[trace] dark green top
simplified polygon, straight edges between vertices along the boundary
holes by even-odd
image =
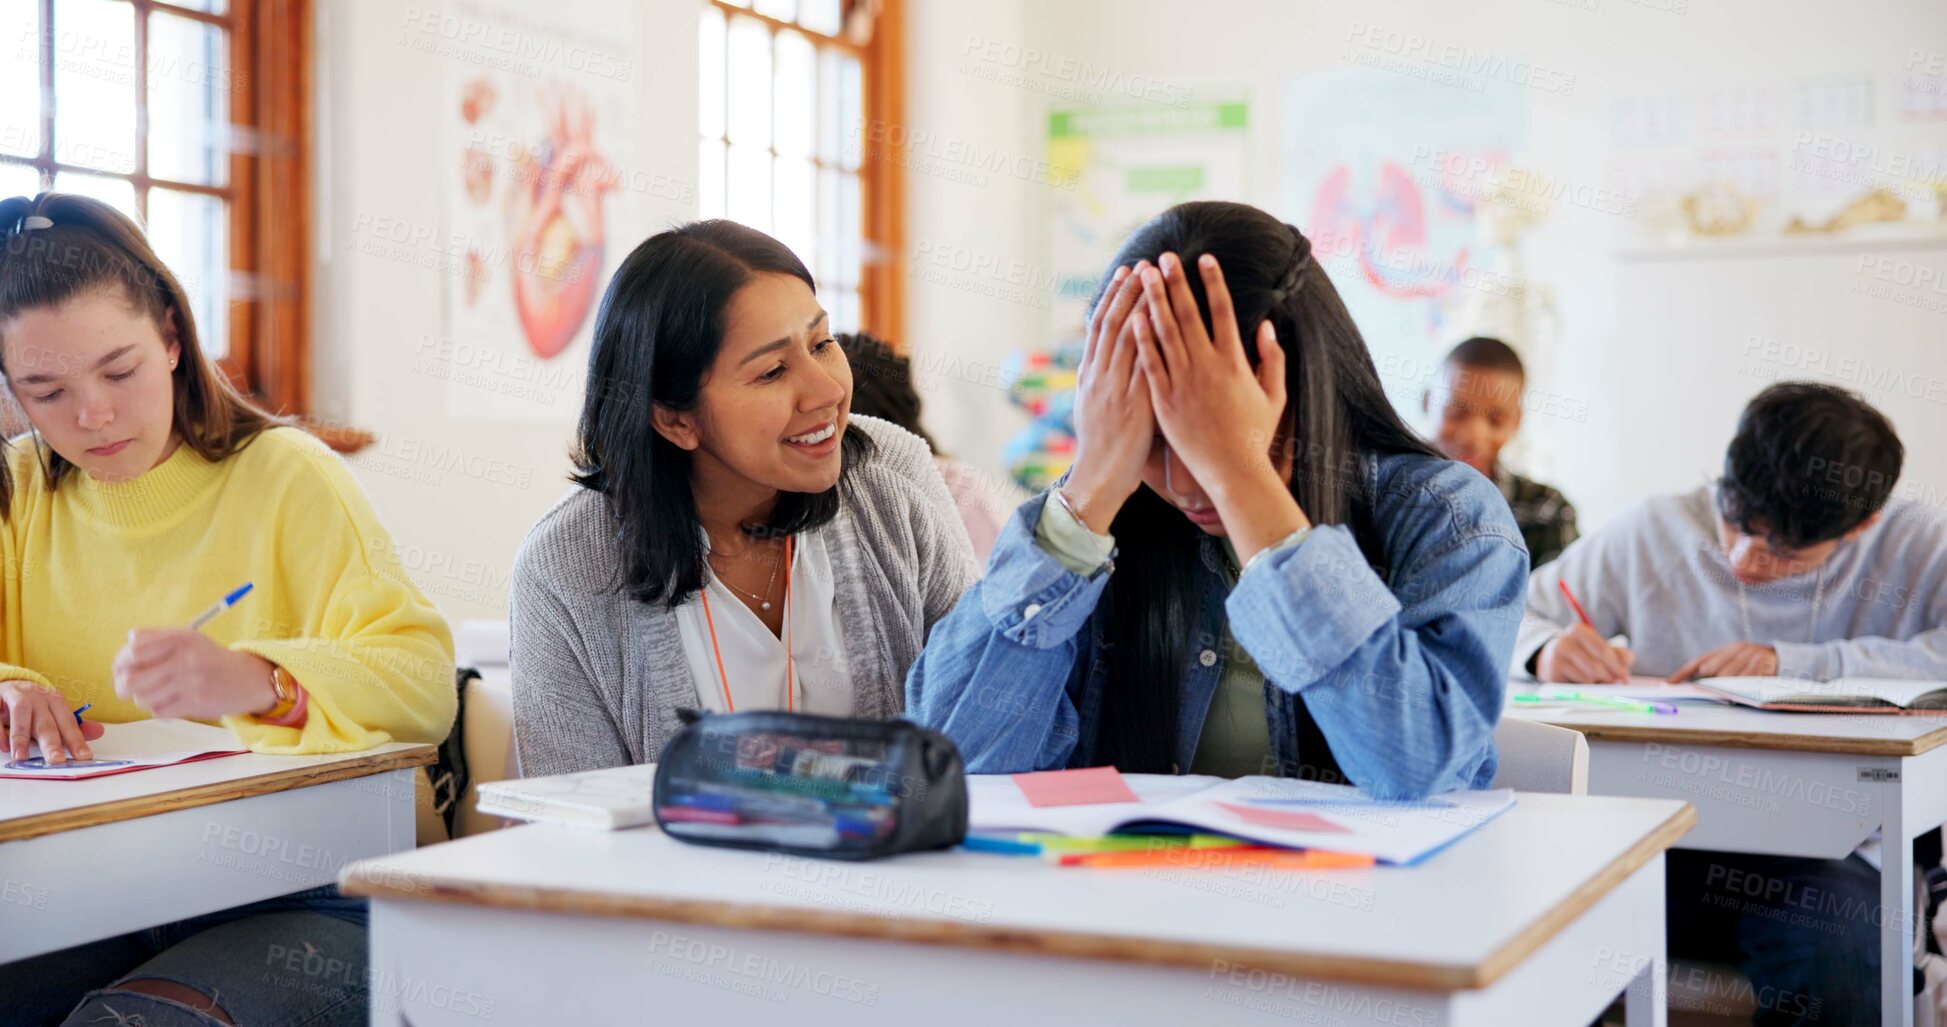
[[[1493,479],[1510,507],[1530,554],[1531,567],[1539,567],[1553,560],[1578,537],[1575,509],[1557,489],[1512,472],[1497,464]]]

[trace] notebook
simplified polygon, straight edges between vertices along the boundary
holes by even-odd
[[[1938,715],[1947,710],[1947,682],[1924,680],[1845,678],[1823,681],[1761,677],[1726,677],[1699,679],[1695,686],[1738,704],[1768,710],[1794,712]]]
[[[70,760],[61,764],[46,764],[37,743],[31,747],[28,760],[0,762],[0,778],[52,780],[81,780],[241,754],[249,751],[240,747],[234,734],[227,729],[183,720],[151,720],[105,725],[103,737],[88,743],[94,758],[89,761]]]
[[[479,784],[476,808],[483,814],[505,818],[616,830],[655,822],[653,794],[655,763],[550,776]]]
[[[970,831],[985,834],[1032,832],[1085,836],[1143,832],[1223,834],[1262,845],[1370,854],[1382,863],[1412,864],[1472,831],[1514,805],[1513,790],[1451,792],[1412,803],[1374,799],[1352,786],[1257,776],[1229,780],[1206,776],[1125,775],[1124,779],[1139,801],[1066,806],[1034,806],[1012,777],[969,774]]]

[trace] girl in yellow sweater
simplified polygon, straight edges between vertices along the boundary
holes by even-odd
[[[132,222],[103,203],[82,197],[45,193],[0,201],[0,372],[35,431],[10,443],[0,476],[0,714],[15,760],[35,741],[51,763],[92,757],[72,709],[92,702],[89,719],[110,724],[156,716],[221,722],[258,753],[310,753],[358,750],[393,740],[436,743],[447,734],[456,710],[450,629],[399,567],[390,538],[342,462],[318,441],[250,404],[200,350],[186,295]],[[58,1016],[91,988],[102,988],[68,1016],[85,1023],[109,1006],[160,1023],[190,1007],[214,1022],[338,1022],[331,1007],[362,1023],[362,978],[340,990],[270,982],[261,963],[265,944],[338,948],[363,964],[363,909],[326,888],[0,967],[0,992],[26,1001],[27,1021]],[[182,627],[214,600],[247,581],[254,590],[199,632]]]

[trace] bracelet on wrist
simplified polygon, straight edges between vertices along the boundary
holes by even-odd
[[[273,664],[270,678],[275,700],[274,704],[268,709],[252,716],[259,721],[266,723],[276,723],[289,717],[299,702],[298,688],[294,679],[279,666]]]

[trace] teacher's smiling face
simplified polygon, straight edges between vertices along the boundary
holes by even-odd
[[[112,287],[87,290],[56,306],[26,308],[0,328],[0,354],[9,387],[37,432],[56,453],[99,481],[125,481],[139,476],[163,461],[175,449],[173,371],[182,351],[172,326],[161,326]]]
[[[655,428],[665,439],[694,454],[697,475],[726,472],[752,483],[783,492],[820,493],[836,486],[842,469],[841,441],[847,426],[853,380],[847,360],[832,335],[826,314],[805,282],[789,274],[758,273],[733,295],[723,314],[724,337],[692,409],[679,412],[658,406],[655,412]]]

